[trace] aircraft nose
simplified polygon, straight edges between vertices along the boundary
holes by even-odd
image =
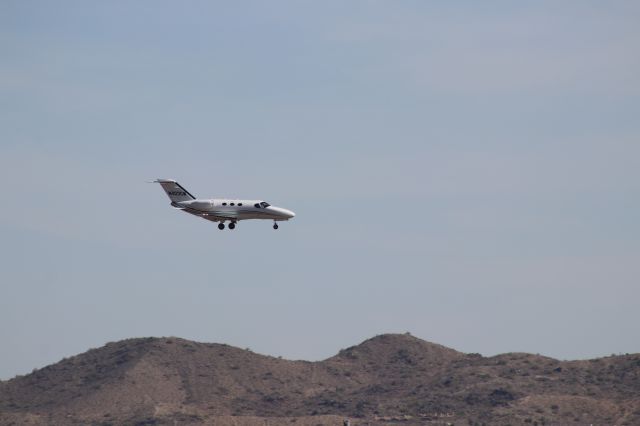
[[[287,220],[292,218],[296,215],[293,211],[283,208],[277,207],[273,207],[273,206],[269,208],[275,213],[275,214],[281,218],[280,220]]]

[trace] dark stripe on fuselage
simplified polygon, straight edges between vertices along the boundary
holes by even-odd
[[[270,212],[261,211],[257,210],[245,210],[229,212],[219,211],[208,211],[197,209],[191,207],[176,205],[180,208],[191,211],[195,212],[198,214],[202,214],[214,216],[231,219],[237,219],[236,217],[228,216],[230,214],[236,214],[245,213],[252,214],[256,213],[266,215],[278,216]]]

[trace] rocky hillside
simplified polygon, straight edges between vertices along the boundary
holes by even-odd
[[[176,338],[155,338],[133,339],[112,343],[0,384],[0,424],[91,424],[100,425],[135,424],[141,425],[166,424],[264,425],[291,424],[302,425],[341,424],[344,417],[352,419],[352,425],[367,424],[544,425],[640,425],[640,354],[609,357],[585,361],[561,361],[536,355],[513,353],[490,357],[463,353],[407,335],[381,335],[342,351],[332,358],[319,362],[291,361],[257,354],[225,345],[198,343]]]

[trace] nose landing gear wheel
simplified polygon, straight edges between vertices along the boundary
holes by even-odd
[[[223,230],[225,227],[224,223],[219,223],[218,225],[218,229],[221,230]]]
[[[276,223],[273,224],[273,229],[277,230],[278,228],[278,224]]]
[[[228,226],[228,228],[232,230],[235,229],[236,224],[233,222],[231,222]]]

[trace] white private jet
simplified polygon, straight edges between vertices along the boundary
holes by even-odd
[[[173,207],[214,222],[220,222],[217,229],[224,230],[225,222],[229,221],[228,229],[234,229],[238,221],[250,219],[268,219],[274,221],[273,228],[278,229],[278,221],[288,220],[294,217],[295,213],[289,210],[273,206],[266,202],[261,200],[213,199],[197,199],[176,181],[169,179],[157,179],[151,183],[159,183],[170,199]]]

